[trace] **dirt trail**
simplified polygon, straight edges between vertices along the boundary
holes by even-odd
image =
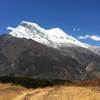
[[[50,91],[51,90],[53,89],[51,88],[47,89],[37,89],[33,91],[25,91],[23,94],[19,95],[14,99],[12,100],[37,100],[35,99],[39,100],[38,99],[43,97],[43,95],[44,95]],[[34,98],[33,99],[33,97],[34,97]]]
[[[63,86],[65,87],[61,86],[63,87],[56,87],[50,88],[38,89],[31,91],[27,91],[24,93],[16,97],[14,100],[100,100],[100,91],[98,92],[97,92],[93,90],[82,87],[78,87],[72,86],[67,87]]]

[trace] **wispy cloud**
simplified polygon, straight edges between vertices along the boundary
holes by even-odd
[[[80,31],[80,28],[73,28],[73,31]]]
[[[90,37],[89,35],[84,35],[86,36],[80,36],[77,38],[82,39],[86,39]]]
[[[87,35],[83,36],[79,36],[78,39],[90,39],[94,41],[100,41],[100,36],[98,35]]]

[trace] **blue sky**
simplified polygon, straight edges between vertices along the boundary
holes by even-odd
[[[61,28],[67,33],[75,37],[81,39],[79,40],[90,44],[91,44],[100,46],[100,0],[0,0],[0,33],[3,34],[7,33],[6,27],[11,26],[15,27],[16,26],[23,20],[30,21],[36,23],[45,28],[50,28],[57,27]]]

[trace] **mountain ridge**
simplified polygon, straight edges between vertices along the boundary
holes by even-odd
[[[62,29],[58,28],[54,28],[47,30],[46,30],[43,28],[42,28],[38,25],[37,24],[25,21],[22,21],[21,23],[17,28],[13,29],[13,31],[9,33],[10,35],[21,38],[23,37],[29,39],[29,38],[41,43],[42,43],[42,41],[41,39],[44,39],[46,43],[46,39],[48,42],[48,40],[52,42],[52,44],[56,43],[54,44],[57,45],[61,43],[62,44],[66,43],[70,43],[75,45],[82,46],[87,48],[88,45],[84,43],[82,43],[73,37],[64,32]],[[40,41],[38,40],[37,39],[37,38],[41,40]],[[50,45],[48,44],[43,42],[45,44]],[[23,33],[25,34],[22,34]]]
[[[20,25],[19,25],[15,28],[8,27],[8,29],[13,30],[9,33],[7,33],[15,37],[22,38],[31,39],[35,41],[43,44],[50,47],[57,48],[63,47],[66,46],[70,47],[74,46],[78,46],[81,47],[86,48],[99,55],[100,55],[100,47],[90,45],[90,44],[83,43],[76,39],[70,35],[69,35],[62,30],[63,29],[58,28],[54,28],[46,30],[46,29],[40,27],[38,24],[25,21],[22,21]]]

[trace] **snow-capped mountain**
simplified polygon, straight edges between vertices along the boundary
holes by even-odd
[[[34,23],[23,21],[20,25],[15,28],[9,27],[7,28],[11,30],[12,30],[9,34],[5,34],[0,36],[0,77],[3,76],[11,76],[11,75],[15,77],[17,76],[22,77],[28,77],[34,79],[48,79],[49,81],[53,79],[67,80],[76,81],[96,79],[100,78],[100,48],[95,47],[81,42],[66,33],[62,30],[58,28],[55,28],[47,30]]]
[[[62,29],[58,28],[54,28],[47,30],[43,28],[42,28],[38,25],[37,24],[25,21],[22,21],[20,25],[19,26],[15,28],[11,28],[11,27],[7,29],[11,29],[12,30],[9,34],[15,37],[23,38],[32,39],[38,42],[46,45],[55,47],[62,46],[72,46],[74,45],[82,47],[88,48],[88,45],[79,41],[73,37],[64,32]]]

